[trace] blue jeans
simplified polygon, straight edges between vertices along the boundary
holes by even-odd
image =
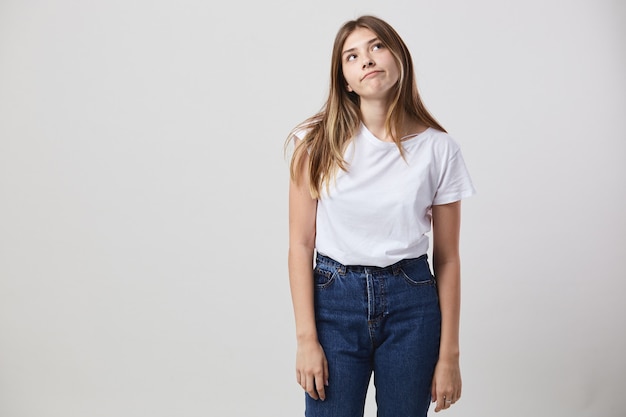
[[[326,401],[314,400],[306,394],[306,417],[363,417],[366,394],[372,372],[376,389],[376,400],[379,417],[426,417],[431,400],[431,384],[439,349],[441,318],[436,284],[425,255],[412,259],[406,259],[387,267],[346,266],[318,253],[314,270],[315,292],[315,309],[318,337],[327,357],[329,369],[329,385],[326,389]]]

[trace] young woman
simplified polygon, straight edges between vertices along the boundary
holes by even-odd
[[[321,111],[296,127],[290,134],[287,143],[295,142],[290,171],[289,212],[289,276],[297,331],[296,380],[306,392],[306,416],[362,417],[366,394],[372,372],[376,389],[376,400],[379,417],[426,416],[431,400],[436,403],[435,411],[447,409],[461,397],[459,358],[460,262],[459,252],[460,200],[475,193],[458,145],[427,111],[418,95],[410,51],[390,24],[370,15],[345,23],[338,31],[333,48],[329,97]],[[433,277],[427,257],[431,224],[433,243]]]

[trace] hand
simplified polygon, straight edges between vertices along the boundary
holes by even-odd
[[[437,403],[435,408],[435,412],[448,409],[453,404],[461,398],[461,387],[462,387],[460,371],[458,360],[444,360],[440,359],[435,368],[432,386],[432,401]]]
[[[296,376],[298,384],[315,400],[320,399],[324,401],[326,397],[325,390],[325,386],[328,386],[328,364],[322,347],[317,340],[298,343],[296,358]]]

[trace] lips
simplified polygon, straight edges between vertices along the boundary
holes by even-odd
[[[375,74],[382,72],[383,71],[372,71],[364,75],[361,80],[363,80]]]

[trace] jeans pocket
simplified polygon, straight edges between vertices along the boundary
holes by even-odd
[[[328,269],[319,265],[314,268],[313,274],[314,284],[317,289],[326,289],[335,281],[336,271]]]
[[[399,269],[402,276],[407,283],[413,286],[432,285],[435,283],[434,278],[430,270],[430,267],[426,258],[416,258],[403,263]]]

